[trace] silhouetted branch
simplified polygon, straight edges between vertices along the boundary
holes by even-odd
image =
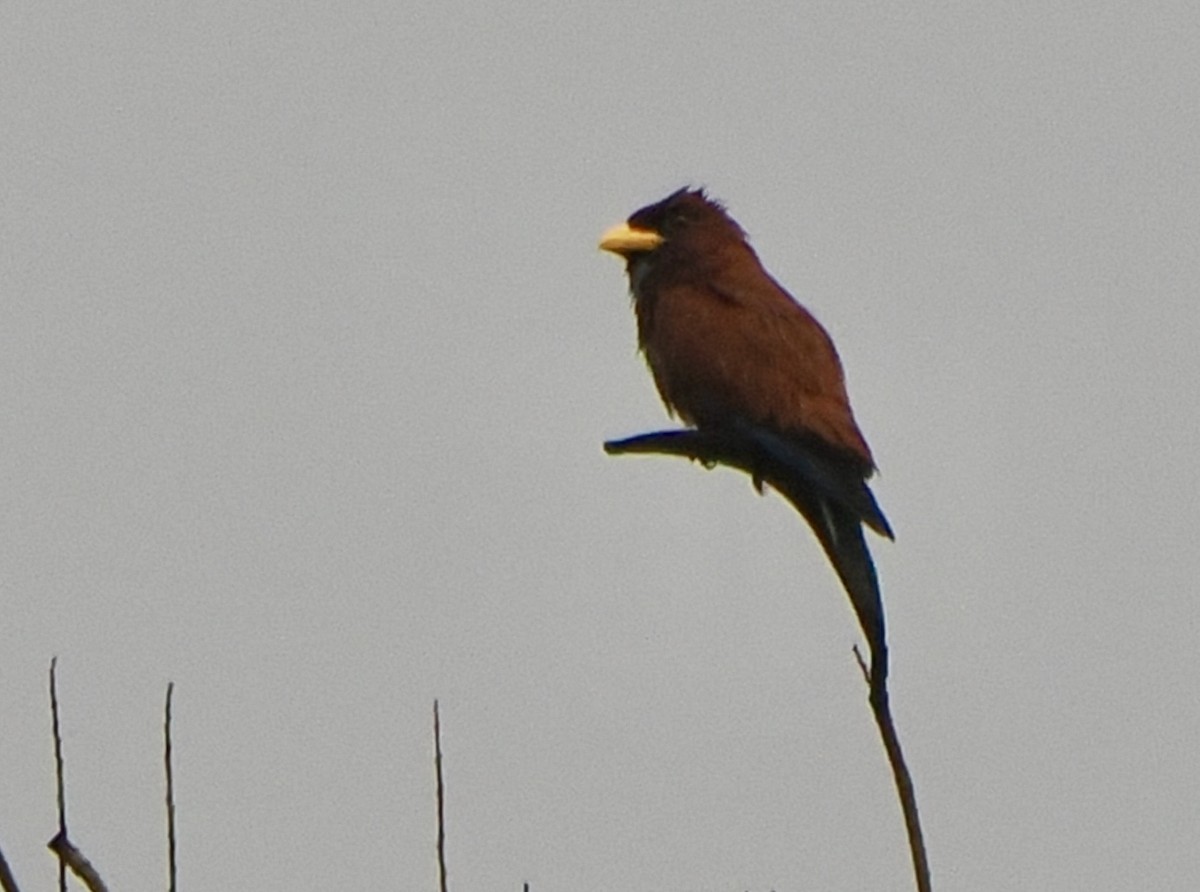
[[[2,852],[0,852],[0,889],[3,892],[20,892],[14,876]]]
[[[58,825],[58,833],[50,845],[51,849],[60,855],[59,862],[59,892],[66,892],[67,888],[66,873],[67,863],[60,851],[54,845],[55,840],[67,841],[67,826],[65,796],[65,771],[60,724],[56,684],[56,672],[57,656],[51,659],[49,678],[49,688],[52,716],[52,728],[54,743],[56,774]]]
[[[759,471],[757,454],[743,437],[693,429],[675,429],[648,433],[604,443],[605,452],[612,455],[627,454],[660,454],[680,456],[699,462],[710,468],[718,464],[724,464],[743,471],[757,478]]]
[[[917,889],[921,892],[930,892],[931,882],[922,829],[920,824],[914,788],[892,719],[889,698],[886,686],[881,687],[872,684],[872,678],[857,646],[853,646],[853,653],[870,691],[869,702],[892,770],[898,797],[901,804],[909,843]]]
[[[107,892],[107,888],[96,870],[77,847],[69,841],[67,830],[65,795],[65,766],[58,703],[56,677],[57,657],[51,660],[49,679],[49,685],[55,753],[58,819],[58,832],[46,845],[59,858],[59,892],[67,892],[66,871],[68,867],[92,892]]]
[[[436,845],[439,875],[439,892],[447,892],[447,874],[445,856],[444,787],[442,769],[442,755],[440,739],[440,723],[438,702],[435,698],[433,705],[435,756],[436,795],[437,817],[437,840]]]
[[[58,834],[46,845],[60,858],[60,863],[69,866],[71,870],[84,884],[92,892],[107,892],[107,887],[93,866],[73,844],[62,834]]]
[[[171,681],[167,687],[164,715],[164,759],[166,795],[169,890],[173,892],[177,889],[176,837],[174,789],[173,779],[171,726],[172,722],[172,700],[174,685]]]

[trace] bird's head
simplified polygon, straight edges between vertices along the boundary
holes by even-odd
[[[708,197],[702,190],[684,188],[656,203],[639,209],[624,222],[609,229],[602,236],[599,248],[625,258],[634,296],[638,297],[648,278],[699,276],[710,274],[714,265],[727,260],[730,252],[749,252],[745,234],[720,203]]]

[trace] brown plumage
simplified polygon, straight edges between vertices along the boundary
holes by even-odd
[[[642,209],[603,236],[600,247],[625,258],[638,328],[639,342],[665,405],[689,425],[732,442],[737,466],[750,471],[756,483],[767,482],[794,505],[811,525],[847,591],[872,648],[872,678],[882,683],[887,671],[883,610],[873,564],[862,535],[861,523],[890,538],[891,530],[866,483],[875,468],[873,456],[853,417],[837,352],[823,327],[766,272],[738,224],[701,191],[684,189]]]

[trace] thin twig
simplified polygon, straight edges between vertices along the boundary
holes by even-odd
[[[49,846],[59,855],[59,892],[66,892],[67,886],[66,874],[67,863],[61,849],[55,847],[54,842],[60,839],[68,845],[65,793],[65,770],[56,685],[56,672],[57,656],[51,659],[49,678],[49,690],[51,703],[56,773],[58,825],[58,833]]]
[[[19,892],[17,883],[9,865],[2,852],[0,852],[0,889],[4,892]]]
[[[889,696],[885,685],[873,685],[871,675],[856,644],[853,648],[854,656],[870,692],[869,701],[893,774],[897,794],[901,804],[913,864],[914,876],[918,892],[930,892],[931,884],[929,868],[912,779],[903,755],[890,710]]]
[[[49,683],[55,751],[58,821],[58,832],[47,844],[48,848],[59,857],[59,892],[67,892],[66,871],[68,867],[85,885],[92,892],[107,892],[107,887],[93,866],[76,846],[70,842],[67,831],[65,792],[65,770],[57,693],[56,676],[57,657],[53,657],[50,666]]]
[[[174,683],[170,682],[167,686],[164,715],[164,759],[166,794],[169,887],[170,892],[176,892],[177,885],[175,806],[172,757],[172,700]]]
[[[106,885],[94,867],[82,853],[64,835],[58,834],[47,845],[60,858],[60,864],[68,865],[73,873],[81,880],[90,892],[108,892]]]
[[[433,706],[435,755],[436,794],[437,816],[437,840],[436,844],[439,876],[439,892],[447,892],[447,873],[445,857],[444,787],[442,769],[442,754],[440,738],[440,723],[438,702],[435,698]]]

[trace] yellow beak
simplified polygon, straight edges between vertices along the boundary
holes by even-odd
[[[650,230],[634,229],[626,223],[621,223],[609,229],[603,234],[599,244],[599,249],[623,256],[639,253],[652,251],[658,247],[664,242],[664,238],[658,233]]]

